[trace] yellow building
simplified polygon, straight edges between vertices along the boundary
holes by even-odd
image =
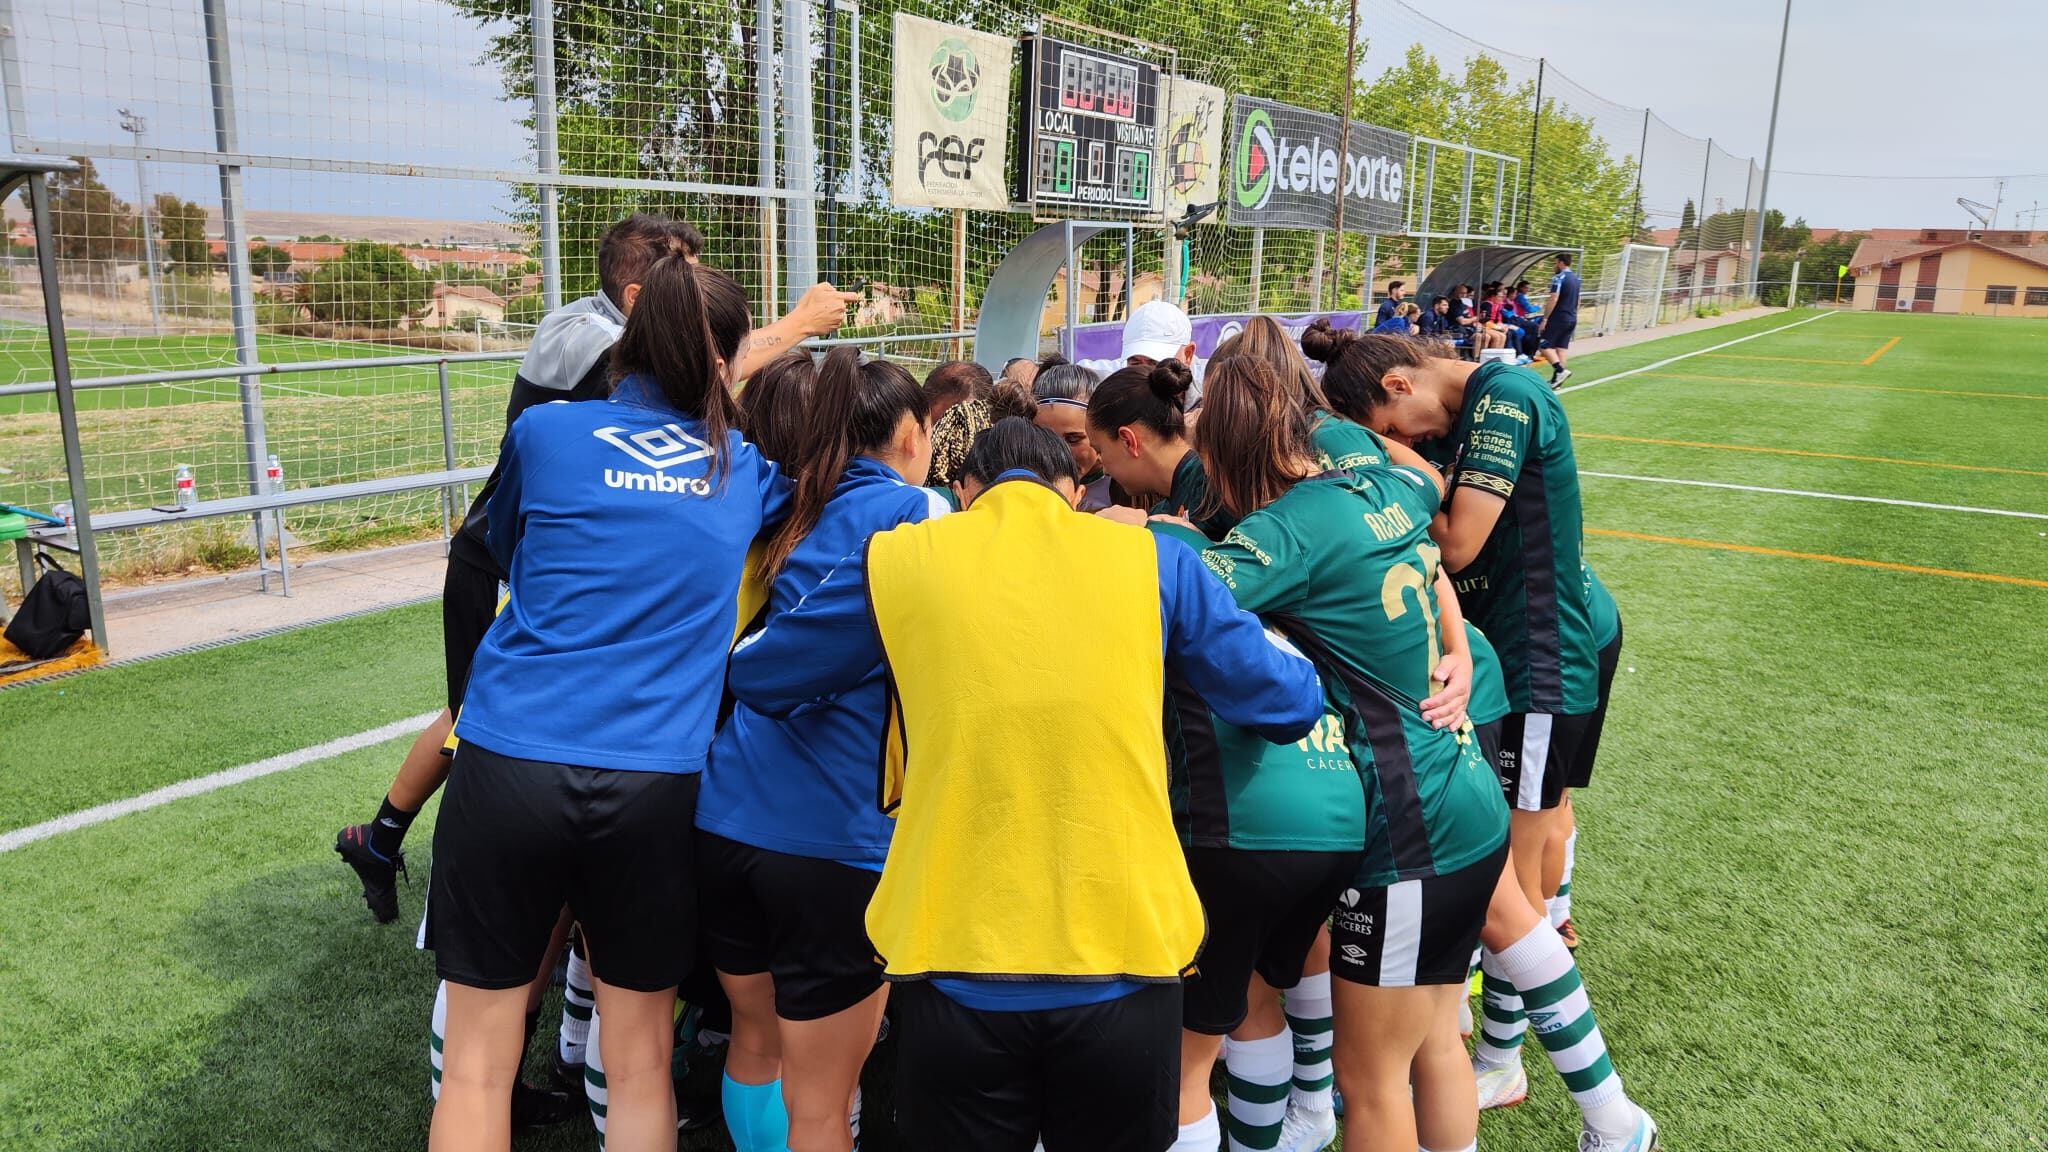
[[[1912,240],[1868,239],[1861,242],[1850,262],[1850,274],[1857,278],[1852,305],[1859,310],[1927,312],[1953,314],[2048,317],[2048,233],[1927,228]]]

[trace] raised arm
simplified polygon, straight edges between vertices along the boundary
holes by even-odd
[[[1323,716],[1324,696],[1312,664],[1289,647],[1269,636],[1259,618],[1239,608],[1229,592],[1189,547],[1175,539],[1156,534],[1166,660],[1183,674],[1213,712],[1228,723],[1257,732],[1271,742],[1284,743],[1303,739]]]
[[[838,291],[829,283],[821,282],[808,289],[790,312],[774,322],[755,331],[741,361],[738,379],[746,379],[770,361],[808,339],[829,335],[844,324],[846,308],[859,301],[860,294]]]

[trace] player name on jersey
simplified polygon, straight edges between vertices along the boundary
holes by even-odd
[[[1030,136],[1025,158],[1018,171],[1018,199],[1038,204],[1090,205],[1150,211],[1158,208],[1159,70],[1141,59],[1084,47],[1048,36],[1025,37],[1025,82],[1022,86],[1023,118]]]

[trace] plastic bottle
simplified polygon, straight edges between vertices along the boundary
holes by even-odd
[[[175,505],[180,508],[192,508],[197,504],[195,483],[192,471],[189,465],[179,464],[176,468],[174,479],[175,491]]]
[[[266,470],[266,491],[270,494],[277,494],[283,492],[285,488],[284,472],[278,456],[273,453],[268,456]]]

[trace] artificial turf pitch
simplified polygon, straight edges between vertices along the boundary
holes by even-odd
[[[1617,595],[1626,621],[1622,670],[1594,787],[1583,794],[1574,910],[1592,1003],[1630,1092],[1659,1117],[1670,1149],[2040,1149],[2048,1124],[2048,894],[2039,877],[2048,849],[2048,520],[1590,476],[1584,482],[1589,558]],[[410,944],[431,842],[432,806],[409,837],[415,882],[401,894],[408,921],[376,927],[329,847],[335,827],[369,816],[404,749],[402,739],[0,853],[0,1149],[399,1149],[422,1147],[428,1114],[424,1030],[432,967]],[[2005,320],[1837,313],[1792,329],[1785,315],[1581,358],[1574,386],[1761,331],[1770,335],[1567,395],[1584,471],[2048,514],[2048,326]],[[412,607],[243,644],[0,693],[0,832],[378,726],[434,707],[440,692],[438,614]],[[1570,1149],[1577,1114],[1532,1044],[1530,1102],[1481,1121],[1484,1149]],[[587,1128],[521,1136],[520,1149],[590,1148]],[[892,1146],[877,1094],[870,1094],[869,1149]]]

